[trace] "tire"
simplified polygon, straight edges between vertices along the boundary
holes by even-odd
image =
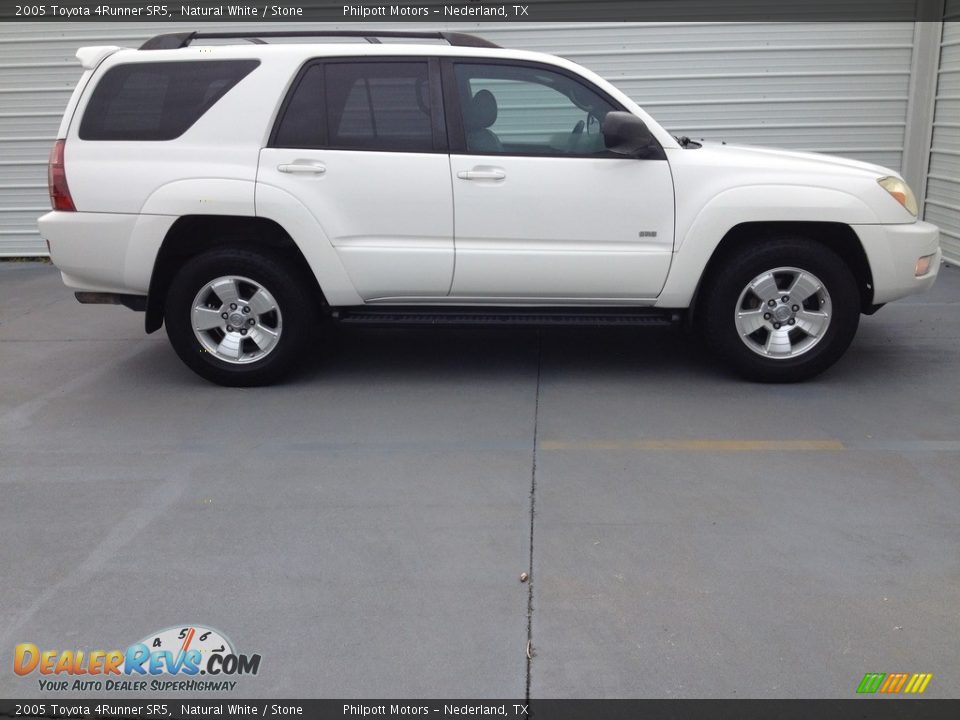
[[[309,322],[314,315],[311,311],[315,304],[303,276],[275,258],[243,249],[219,249],[191,258],[173,278],[167,294],[164,319],[169,339],[180,359],[201,377],[220,385],[238,387],[268,385],[283,379],[302,359],[311,329]]]
[[[822,372],[834,364],[848,348],[857,330],[860,314],[860,296],[855,278],[843,260],[828,247],[804,237],[782,236],[739,249],[725,256],[707,278],[697,305],[698,326],[709,349],[737,373],[751,381],[785,383],[805,380]]]

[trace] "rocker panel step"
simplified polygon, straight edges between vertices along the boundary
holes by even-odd
[[[348,325],[381,326],[409,325],[416,326],[471,326],[504,327],[584,326],[668,326],[679,322],[680,314],[676,311],[645,308],[495,308],[435,308],[405,307],[375,308],[361,307],[335,310],[332,317],[339,322]]]

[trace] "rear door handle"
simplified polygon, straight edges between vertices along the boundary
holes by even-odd
[[[277,166],[277,170],[282,173],[299,174],[324,174],[326,171],[326,167],[323,163],[308,161],[297,161],[297,162],[286,164],[281,164]]]
[[[465,180],[502,180],[506,178],[506,174],[503,170],[497,169],[474,169],[467,171],[458,171],[457,178]]]

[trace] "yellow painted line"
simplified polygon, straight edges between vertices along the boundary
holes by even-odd
[[[544,440],[539,447],[544,450],[653,450],[686,451],[740,452],[773,451],[841,451],[846,449],[843,443],[838,440],[731,440],[677,439],[648,439],[650,440],[578,441]]]

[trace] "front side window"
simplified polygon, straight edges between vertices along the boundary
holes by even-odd
[[[489,64],[456,63],[454,67],[462,115],[467,153],[569,156],[594,156],[607,154],[600,128],[607,113],[616,109],[610,102],[584,84],[562,73],[538,67]]]
[[[277,147],[290,147],[417,152],[431,152],[433,148],[433,128],[428,66],[426,62],[393,61],[389,62],[334,62],[318,63],[307,68],[291,97],[272,144]]]
[[[135,63],[119,65],[107,70],[94,89],[80,125],[79,136],[82,140],[138,140],[153,141],[170,140],[180,136],[188,129],[231,89],[259,65],[259,60],[214,60]]]

